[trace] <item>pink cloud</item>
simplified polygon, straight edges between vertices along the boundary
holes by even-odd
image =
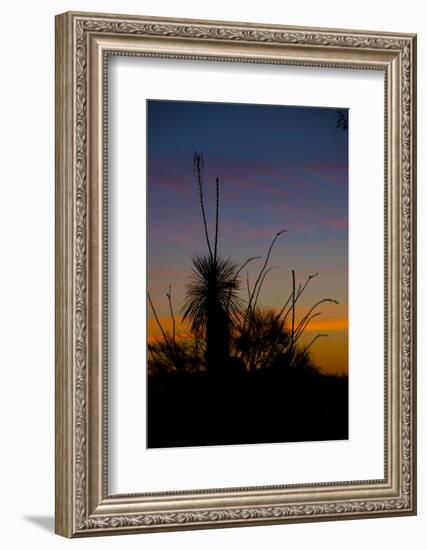
[[[332,219],[325,219],[322,224],[339,230],[348,230],[348,219],[346,218],[334,218]]]

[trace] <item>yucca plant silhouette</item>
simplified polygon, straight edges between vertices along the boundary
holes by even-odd
[[[201,153],[195,152],[193,159],[194,174],[199,192],[200,204],[208,253],[194,256],[192,260],[193,265],[190,282],[186,285],[186,294],[184,302],[183,320],[189,322],[193,333],[198,340],[204,339],[205,345],[205,359],[207,370],[212,373],[218,373],[228,366],[230,358],[230,349],[232,328],[240,313],[240,307],[238,293],[240,284],[238,278],[238,266],[229,259],[224,259],[218,255],[219,199],[219,179],[216,177],[216,201],[215,234],[213,248],[211,245],[204,206],[203,177],[204,160]]]

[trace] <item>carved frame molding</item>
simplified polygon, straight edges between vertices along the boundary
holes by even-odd
[[[56,532],[67,537],[162,530],[184,529],[414,514],[416,510],[415,341],[415,249],[415,187],[416,39],[415,35],[273,26],[224,22],[183,20],[70,12],[56,17],[56,408]],[[105,264],[105,208],[106,152],[105,117],[107,59],[108,55],[131,55],[254,63],[279,63],[326,67],[368,68],[385,72],[386,254],[387,287],[385,384],[386,388],[385,479],[359,482],[311,484],[295,486],[257,487],[127,495],[107,495],[106,417]]]

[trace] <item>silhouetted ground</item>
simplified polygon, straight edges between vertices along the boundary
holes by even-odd
[[[262,369],[247,373],[237,373],[223,377],[213,376],[206,372],[157,374],[148,376],[147,405],[147,444],[149,448],[216,445],[329,440],[339,440],[348,439],[348,378],[323,375],[317,372],[310,372],[287,369]]]

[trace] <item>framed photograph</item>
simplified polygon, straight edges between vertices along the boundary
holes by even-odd
[[[416,36],[409,34],[325,29],[69,12],[56,17],[56,533],[68,537],[416,514],[415,319],[416,264],[415,204]]]

